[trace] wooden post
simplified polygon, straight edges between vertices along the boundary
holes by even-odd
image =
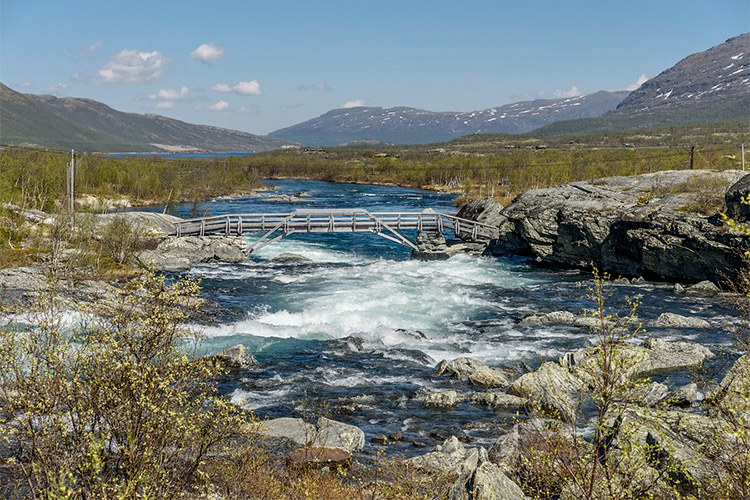
[[[742,166],[742,170],[745,171],[745,153],[744,142],[741,146],[741,150]]]
[[[67,172],[67,178],[68,200],[68,211],[72,216],[74,212],[74,187],[75,165],[75,160],[74,151],[75,150],[71,149],[71,160],[68,165]]]
[[[695,145],[691,146],[690,155],[690,169],[693,170],[694,168],[694,157]]]

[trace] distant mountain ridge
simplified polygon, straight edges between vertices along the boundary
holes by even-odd
[[[705,51],[690,55],[646,82],[621,102],[616,109],[597,118],[562,123],[555,123],[534,132],[549,135],[561,135],[601,131],[610,131],[716,122],[750,120],[750,32],[729,39]]]
[[[566,98],[525,101],[473,112],[435,112],[406,107],[383,108],[379,107],[361,107],[336,109],[308,121],[269,133],[270,137],[289,140],[312,146],[331,146],[364,141],[373,141],[402,144],[416,144],[448,141],[466,135],[478,133],[488,134],[495,133],[517,134],[527,132],[552,122],[599,116],[615,108],[630,93],[626,91],[614,92],[601,91],[593,94]]]
[[[0,83],[0,143],[6,145],[24,145],[60,149],[71,148],[103,152],[197,152],[206,153],[241,152],[259,152],[278,148],[289,142],[281,140],[217,127],[191,124],[159,115],[120,112],[100,102],[83,98],[59,98],[49,95],[36,95],[19,93]]]

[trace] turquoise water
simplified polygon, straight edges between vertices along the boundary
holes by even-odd
[[[491,366],[521,371],[568,351],[587,346],[591,335],[584,329],[561,325],[525,326],[517,322],[531,313],[564,310],[579,312],[592,306],[588,298],[588,273],[538,268],[529,260],[461,256],[438,262],[410,261],[410,249],[372,234],[294,234],[253,254],[251,264],[208,264],[195,267],[191,274],[202,279],[205,294],[221,306],[214,324],[200,325],[208,353],[242,342],[259,360],[261,368],[224,381],[221,388],[237,403],[266,417],[298,416],[310,403],[324,405],[334,418],[360,426],[369,435],[401,431],[413,440],[434,444],[447,433],[461,434],[466,439],[486,445],[516,418],[513,412],[494,411],[465,402],[450,411],[423,408],[424,391],[454,389],[469,395],[475,390],[465,383],[433,376],[433,366],[442,360],[468,355]],[[255,196],[177,207],[178,215],[242,212],[288,212],[296,208],[364,208],[374,211],[420,210],[427,208],[454,213],[453,196],[402,188],[285,180],[272,182],[277,188]],[[612,287],[612,305],[637,294],[644,298],[638,316],[646,322],[666,311],[706,318],[716,326],[735,320],[731,306],[716,299],[675,295],[668,284],[649,283]],[[731,340],[723,327],[706,330],[650,330],[650,334],[668,339],[700,341],[718,352],[731,352]],[[278,264],[272,258],[286,251],[303,255],[312,261],[300,264]],[[404,445],[407,454],[418,450]],[[297,195],[294,203],[284,196]],[[247,235],[250,242],[259,235]]]

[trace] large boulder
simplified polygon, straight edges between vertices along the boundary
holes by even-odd
[[[262,422],[258,429],[260,435],[270,438],[282,439],[290,441],[299,446],[312,446],[316,440],[317,434],[317,429],[313,424],[306,422],[300,418],[283,417]]]
[[[490,198],[485,198],[471,201],[462,207],[457,214],[457,217],[469,220],[472,220],[486,224],[496,226],[498,226],[507,218],[502,214],[504,207],[494,200]]]
[[[646,464],[654,469],[667,471],[668,476],[684,490],[693,493],[697,492],[700,485],[722,480],[722,471],[716,462],[701,452],[704,447],[701,443],[690,438],[679,425],[683,414],[676,413],[664,415],[637,408],[630,408],[623,411],[619,424],[613,437],[613,449],[627,450],[632,455],[642,454],[642,458],[633,457],[637,463]],[[718,429],[714,424],[714,433]],[[719,434],[713,434],[715,439]]]
[[[695,369],[700,368],[705,361],[713,357],[713,353],[706,347],[696,343],[676,341],[670,342],[655,338],[651,338],[640,344],[623,342],[615,345],[614,354],[617,359],[615,365],[623,374],[631,378],[647,377],[656,374]],[[586,378],[592,376],[596,376],[599,364],[596,357],[600,350],[600,346],[595,346],[568,354],[561,358],[562,364],[576,367],[576,372],[579,377]]]
[[[535,313],[522,319],[519,324],[526,325],[551,325],[555,324],[570,325],[574,325],[577,319],[573,313],[566,311],[555,311],[547,313]]]
[[[750,206],[742,201],[750,195],[750,175],[746,175],[730,186],[725,195],[726,213],[729,217],[733,218],[739,221],[747,221],[750,217]]]
[[[241,236],[212,236],[168,237],[161,242],[156,249],[142,252],[138,255],[138,259],[145,265],[156,270],[165,271],[183,271],[189,269],[193,264],[212,262],[238,263],[248,261],[246,240]]]
[[[691,197],[705,194],[701,183],[712,185],[718,182],[733,183],[742,176],[742,172],[672,171],[628,177],[615,177],[586,182],[575,182],[555,188],[529,190],[500,212],[490,203],[476,204],[466,209],[464,216],[476,220],[494,220],[499,229],[498,237],[486,251],[494,255],[517,254],[530,255],[545,263],[575,267],[588,267],[593,263],[596,267],[624,276],[638,276],[669,281],[692,282],[707,280],[722,282],[745,266],[742,253],[750,244],[747,237],[727,230],[704,216],[686,212]]]
[[[710,398],[714,403],[719,404],[722,408],[734,411],[750,412],[750,354],[745,354],[736,361],[723,378],[716,389],[711,395]]]
[[[526,497],[522,489],[507,476],[505,475],[500,467],[488,461],[485,461],[479,465],[472,476],[466,484],[466,489],[469,499],[482,500],[525,500]]]
[[[636,367],[634,375],[641,377],[661,373],[695,369],[700,368],[706,360],[711,359],[714,355],[708,348],[699,344],[687,342],[670,342],[655,338],[651,338],[644,343],[642,347],[645,351],[645,357]],[[638,352],[640,346],[632,346],[633,352]]]
[[[363,431],[355,426],[336,421],[325,417],[320,417],[317,422],[318,436],[316,442],[321,446],[332,448],[340,448],[352,452],[357,452],[363,450],[365,443],[365,435]]]
[[[427,394],[424,401],[424,405],[428,407],[439,408],[452,408],[465,399],[465,398],[456,392],[457,391],[432,391]]]
[[[238,344],[228,348],[212,356],[219,362],[219,363],[228,369],[241,370],[246,370],[257,366],[258,362],[246,348],[243,344]]]
[[[471,472],[477,468],[480,462],[486,459],[486,451],[482,448],[466,448],[455,436],[451,436],[441,445],[436,446],[434,451],[423,455],[411,458],[407,462],[418,469],[433,473],[453,473],[461,475]]]
[[[487,406],[494,409],[505,408],[522,408],[526,405],[526,400],[520,397],[501,392],[493,391],[483,392],[473,394],[471,400],[474,404]]]
[[[452,500],[522,500],[526,498],[521,488],[505,475],[501,468],[488,460],[487,451],[483,448],[466,448],[455,437],[451,437],[432,452],[421,456],[411,458],[407,462],[418,469],[431,473],[450,475],[457,477],[450,488],[448,498]]]
[[[182,220],[178,217],[172,215],[155,212],[151,212],[130,211],[128,212],[120,212],[96,215],[97,225],[102,227],[108,224],[116,218],[121,218],[145,234],[151,236],[166,236],[174,232],[176,223]]]
[[[300,418],[283,417],[266,421],[259,426],[259,433],[264,436],[270,438],[284,439],[290,441],[299,446],[309,447],[314,446],[324,448],[339,448],[351,453],[360,451],[364,448],[365,442],[364,432],[359,428],[323,417],[319,418],[316,425],[306,422]]]
[[[566,368],[555,362],[545,362],[535,371],[523,375],[513,382],[509,390],[511,394],[528,399],[531,404],[566,422],[572,422],[576,418],[579,402],[579,395],[583,388],[582,381]]]
[[[487,366],[483,363],[477,360],[466,357],[460,357],[450,361],[444,360],[439,363],[435,371],[436,375],[441,375],[445,373],[451,374],[458,379],[467,378],[474,385],[486,388],[501,388],[508,387],[510,382],[507,376],[501,371]]]
[[[655,321],[653,325],[656,327],[665,328],[710,328],[711,326],[709,322],[701,318],[689,317],[673,313],[665,312],[660,315]]]

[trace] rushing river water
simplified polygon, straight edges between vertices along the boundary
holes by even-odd
[[[463,382],[433,375],[435,363],[467,355],[491,366],[523,370],[568,351],[586,346],[590,335],[586,329],[560,325],[522,326],[518,321],[531,313],[563,310],[578,312],[593,306],[587,296],[590,277],[586,272],[539,269],[529,260],[457,256],[446,261],[426,262],[409,260],[410,249],[373,234],[319,234],[294,234],[253,254],[251,264],[208,264],[193,268],[192,275],[201,278],[205,294],[222,306],[216,324],[202,326],[206,351],[213,352],[241,342],[258,360],[261,366],[221,385],[237,404],[254,410],[262,417],[298,416],[308,408],[320,405],[336,419],[359,426],[368,436],[399,431],[412,440],[432,445],[452,432],[485,446],[514,422],[515,412],[491,410],[465,401],[452,410],[427,409],[422,402],[426,391],[453,389],[467,393],[475,390]],[[288,212],[296,208],[364,208],[374,211],[417,211],[426,208],[454,212],[452,195],[392,187],[365,186],[306,181],[280,180],[267,195],[214,201],[199,207],[179,206],[176,215],[186,216],[190,210],[211,214],[242,212]],[[613,304],[621,303],[624,297],[641,295],[643,303],[637,314],[646,324],[665,311],[706,318],[716,329],[648,329],[650,335],[673,340],[688,340],[703,343],[719,354],[717,366],[731,354],[731,339],[723,326],[735,320],[730,305],[716,298],[675,294],[668,284],[612,285]],[[285,251],[304,255],[311,263],[277,264],[272,259]],[[398,449],[408,455],[417,449],[405,444]],[[686,374],[672,374],[672,381],[681,382]]]

